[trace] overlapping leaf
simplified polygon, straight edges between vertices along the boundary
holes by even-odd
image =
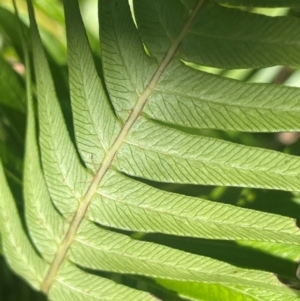
[[[242,6],[257,7],[299,7],[299,2],[296,0],[213,0],[216,2],[221,4],[230,5]]]
[[[162,76],[159,82],[145,107],[144,113],[150,118],[173,124],[202,129],[213,129],[236,130],[254,132],[291,131],[295,131],[299,130],[299,100],[300,94],[297,88],[268,84],[242,83],[236,80],[221,78],[216,75],[208,74],[204,72],[193,70],[191,68],[177,62],[174,62],[169,68],[167,72]]]
[[[232,300],[241,301],[258,301],[262,300],[266,301],[271,300],[277,301],[286,300],[295,300],[297,293],[287,289],[284,289],[280,292],[271,292],[267,290],[261,291],[263,290],[252,288],[250,289],[241,285],[236,286],[213,284],[187,282],[173,281],[163,279],[163,280],[160,279],[156,281],[163,286],[172,290],[176,290],[180,296],[189,300],[202,301],[217,301],[221,300],[228,301]]]
[[[193,21],[180,46],[179,53],[181,59],[197,64],[229,69],[240,68],[259,68],[276,65],[284,65],[299,66],[299,47],[295,41],[299,39],[299,32],[297,28],[300,24],[298,18],[276,17],[271,18],[263,15],[254,14],[236,9],[224,7],[203,1],[203,6]],[[197,1],[186,4],[182,1],[150,1],[145,0],[141,1],[134,1],[134,5],[137,23],[142,39],[150,53],[160,61],[172,43],[179,34],[188,15],[190,10],[196,7]]]
[[[161,78],[151,94],[143,112],[151,118],[174,124],[197,128],[209,128],[260,132],[273,131],[292,131],[299,130],[299,89],[283,87],[276,85],[254,84],[246,84],[235,80],[225,79],[202,72],[195,71],[176,60],[171,63]],[[132,22],[124,25],[125,13],[120,11],[118,15],[103,10],[100,19],[103,25],[101,33],[103,37],[102,49],[105,78],[116,111],[124,120],[128,116],[124,110],[128,112],[135,102],[142,89],[146,87],[147,75],[152,74],[155,67],[159,69],[159,62],[163,57],[178,33],[186,15],[185,7],[176,2],[171,5],[164,1],[135,1],[137,21],[141,18],[141,23],[138,23],[141,35],[151,53],[158,61],[152,60],[144,54],[141,42],[134,50],[134,57],[140,61],[136,62],[132,60],[132,53],[128,51],[120,51],[120,49],[126,49],[124,43],[131,45],[137,44],[139,38]],[[115,31],[106,29],[113,19]],[[157,14],[158,22],[154,22],[152,15]],[[228,49],[228,55],[232,55],[232,49]],[[214,49],[219,47],[215,46],[208,53],[213,53]],[[149,5],[154,5],[153,10],[149,9]],[[165,7],[172,7],[172,12]],[[175,28],[174,20],[178,21]],[[212,20],[222,20],[216,17]],[[151,20],[146,19],[149,14]],[[185,34],[189,37],[189,30]],[[145,30],[144,24],[148,26]],[[124,32],[125,26],[128,29]],[[119,67],[117,71],[115,65]]]

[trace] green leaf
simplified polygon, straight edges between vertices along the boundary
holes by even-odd
[[[216,129],[258,132],[291,131],[295,131],[299,130],[299,89],[295,88],[269,84],[260,84],[244,83],[235,80],[229,79],[192,69],[179,62],[173,62],[166,73],[161,78],[145,107],[144,113],[150,118],[173,124],[203,129]]]
[[[299,231],[293,219],[237,207],[213,202],[197,198],[188,197],[181,195],[162,191],[128,178],[120,174],[113,172],[109,172],[98,190],[98,194],[94,199],[89,209],[88,215],[91,220],[106,226],[127,230],[133,230],[141,232],[157,232],[175,235],[219,239],[241,239],[248,240],[282,242],[296,244],[300,244],[300,236]]]
[[[94,301],[98,300],[109,301],[109,300],[116,301],[127,300],[154,301],[158,299],[146,293],[135,290],[115,283],[111,280],[95,276],[80,270],[71,265],[66,264],[61,270],[49,293],[51,300],[81,301]]]
[[[284,65],[299,66],[299,46],[294,41],[299,39],[298,29],[300,22],[298,18],[284,17],[270,17],[246,12],[236,9],[224,7],[210,3],[206,3],[194,19],[187,31],[179,49],[180,58],[191,63],[221,68],[235,69],[240,68],[259,68],[276,65]],[[140,0],[134,1],[134,5],[137,23],[142,39],[150,53],[160,61],[183,26],[190,9],[179,1],[155,1]]]
[[[22,185],[22,177],[23,163],[21,159],[15,154],[14,153],[11,147],[7,144],[0,141],[0,155],[2,162],[3,167],[6,175],[8,177],[16,183],[20,185]]]
[[[0,139],[8,145],[5,148],[16,155],[20,155],[22,152],[21,150],[23,146],[25,118],[26,109],[25,98],[26,92],[24,87],[23,78],[14,71],[12,67],[4,58],[0,57],[0,102],[1,128]],[[0,20],[1,18],[1,7],[0,9]],[[4,158],[4,164],[6,164],[5,160]]]
[[[82,20],[77,7],[67,0],[65,6],[67,29],[68,51],[69,71],[72,105],[76,140],[81,155],[87,166],[93,170],[100,164],[109,148],[115,140],[117,135],[120,130],[120,126],[114,115],[104,90],[100,79],[97,74],[84,28],[82,26]]]
[[[41,42],[31,10],[29,10],[31,23],[33,53],[34,57],[34,66],[37,79],[38,108],[40,131],[39,137],[42,157],[43,168],[50,194],[56,207],[63,213],[69,215],[76,210],[79,201],[87,186],[87,181],[90,176],[81,165],[67,130],[55,91],[54,85],[46,58],[42,48]]]
[[[298,45],[293,42],[298,39],[299,33],[296,29],[300,23],[299,18],[285,17],[271,17],[242,11],[215,5],[206,5],[201,11],[190,30],[190,34],[184,39],[181,51],[182,53],[181,58],[192,63],[214,67],[231,69],[244,68],[260,68],[277,65],[293,66],[298,67],[300,61]],[[251,28],[247,24],[252,24]]]
[[[68,105],[55,88],[53,79],[61,69],[54,66],[55,72],[51,73],[35,20],[32,2],[28,1],[37,101],[36,106],[32,99],[29,64],[27,68],[28,101],[24,173],[25,231],[23,230],[16,209],[2,170],[0,174],[0,227],[4,253],[15,272],[23,277],[52,300],[156,300],[142,285],[154,282],[184,298],[199,300],[221,299],[228,300],[297,300],[298,294],[279,281],[281,276],[292,275],[282,269],[278,278],[274,274],[279,268],[270,269],[269,264],[275,261],[274,254],[283,260],[285,250],[290,250],[288,263],[294,265],[295,250],[300,245],[300,232],[293,218],[257,211],[184,195],[182,189],[178,193],[166,192],[162,183],[195,184],[247,187],[299,191],[299,157],[260,148],[249,147],[203,136],[187,134],[187,128],[257,131],[299,130],[299,89],[267,84],[248,84],[199,71],[183,63],[183,59],[195,63],[232,66],[242,66],[242,55],[232,52],[233,60],[226,51],[226,39],[219,45],[215,37],[225,29],[224,36],[231,40],[235,15],[241,24],[235,43],[243,48],[241,37],[248,32],[246,49],[259,45],[261,49],[254,56],[244,55],[247,66],[263,66],[275,63],[298,64],[296,31],[289,29],[299,22],[294,19],[257,16],[231,8],[220,7],[203,1],[134,1],[134,16],[138,22],[135,26],[128,1],[119,0],[100,1],[99,8],[102,69],[98,75],[76,0],[64,0],[68,47],[68,64],[73,126],[65,125],[71,116],[60,108]],[[191,33],[202,34],[201,30],[212,35],[212,45],[202,49]],[[134,275],[139,285],[132,289],[125,280],[118,284],[111,280],[115,274]],[[264,51],[271,51],[267,38],[274,40],[278,26],[280,50],[274,50],[269,57],[256,57]],[[267,253],[259,256],[257,263],[243,258],[248,254],[254,254],[256,248]],[[209,20],[221,15],[229,22],[224,28],[219,16],[215,28],[210,27]],[[260,36],[255,29],[264,25],[270,32]],[[223,58],[213,52],[215,48],[220,48]],[[188,245],[188,237],[199,244]],[[239,246],[227,240],[242,241]],[[218,244],[210,239],[225,239]],[[251,31],[247,26],[257,22]],[[282,56],[287,51],[291,56]]]
[[[117,115],[125,121],[140,95],[147,89],[147,85],[151,78],[157,67],[157,63],[145,54],[144,48],[132,19],[131,14],[126,1],[109,1],[109,3],[104,3],[99,11],[100,33],[102,58],[105,81],[112,102]],[[131,45],[130,50],[127,46]]]
[[[213,0],[216,2],[227,5],[245,6],[256,7],[294,7],[296,8],[300,6],[299,2],[296,0]]]
[[[238,301],[258,301],[262,300],[266,301],[271,300],[285,300],[290,301],[298,299],[297,293],[286,289],[279,292],[274,293],[264,289],[257,288],[253,288],[249,289],[240,285],[235,286],[215,284],[211,284],[190,282],[186,282],[162,279],[158,279],[157,282],[167,288],[172,290],[176,290],[181,297],[186,298],[190,300],[211,301],[220,301],[218,300],[227,301],[235,300]]]
[[[258,241],[249,242],[251,241],[239,241],[238,243],[239,245],[253,248],[255,250],[259,250],[272,255],[278,257],[291,260],[295,262],[298,262],[299,258],[298,248],[294,245],[278,243],[256,242]]]
[[[32,99],[28,99],[28,103],[26,148],[25,153],[24,184],[24,196],[26,207],[26,219],[30,234],[37,248],[45,259],[50,263],[60,243],[61,234],[64,232],[62,218],[56,210],[53,205],[48,192],[44,178],[44,175],[41,169],[36,134],[35,114],[34,113]]]
[[[151,243],[136,241],[124,235],[119,234],[99,228],[92,224],[87,224],[83,223],[83,228],[78,233],[76,239],[71,248],[71,259],[80,265],[88,268],[130,274],[137,274],[159,278],[199,282],[244,285],[255,288],[261,288],[272,291],[272,293],[286,291],[287,294],[294,295],[294,293],[290,291],[270,273],[251,270],[241,269],[225,263],[206,257],[199,256]]]
[[[181,58],[176,56],[155,87],[151,87],[153,90],[143,111],[148,117],[172,124],[205,129],[209,128],[218,129],[260,132],[275,131],[294,131],[299,130],[299,90],[294,88],[262,84],[247,84],[194,70],[177,60]],[[130,109],[145,85],[136,81],[141,78],[145,82],[146,77],[155,67],[159,69],[159,62],[164,56],[174,37],[180,30],[180,25],[184,20],[188,10],[178,2],[171,4],[172,10],[167,9],[168,5],[166,1],[146,2],[147,7],[143,7],[143,1],[136,1],[137,17],[141,16],[141,20],[150,27],[148,36],[150,40],[146,45],[154,54],[157,59],[156,63],[152,62],[143,52],[141,42],[132,22],[126,26],[122,21],[124,17],[116,18],[113,33],[106,30],[102,33],[104,42],[102,43],[103,63],[106,81],[114,106],[120,111],[119,106]],[[111,16],[108,8],[100,17],[100,22],[103,22],[103,29],[112,22],[115,14]],[[290,57],[296,62],[299,51],[293,52],[289,51],[283,46],[290,56],[284,55],[278,50],[278,56],[285,58]],[[125,41],[132,45],[137,45],[134,56],[125,50]],[[205,49],[202,45],[191,45],[187,42],[187,49]],[[153,16],[158,10],[162,15],[157,22],[153,22]],[[213,56],[219,46],[214,45],[213,49],[205,52]],[[227,59],[221,49],[222,55],[216,55],[216,57],[232,62],[233,58]],[[156,5],[153,15],[149,13],[149,5],[155,5]],[[261,59],[270,59],[271,55],[255,56]],[[288,31],[299,26],[284,26]],[[139,59],[137,64],[131,61],[133,56]],[[168,35],[163,34],[166,27],[170,28]],[[140,32],[146,31],[141,23],[139,27]],[[231,54],[234,50],[230,49],[229,54],[235,58],[238,56]],[[246,51],[240,51],[244,60]],[[236,12],[237,15],[244,19],[241,12]],[[211,19],[220,21],[224,19],[219,17]],[[274,30],[275,37],[278,38],[278,30]],[[183,41],[189,37],[188,31],[182,33],[187,35]],[[224,26],[220,25],[215,27],[223,30]],[[271,17],[264,17],[272,23]],[[121,33],[126,29],[126,37]],[[126,10],[119,8],[124,15]],[[293,20],[286,18],[287,22],[292,22]],[[150,20],[144,19],[148,14]],[[276,55],[276,51],[272,51],[272,55]],[[250,61],[258,62],[258,58]],[[165,24],[160,19],[166,19]],[[135,74],[139,71],[140,77]],[[265,44],[263,55],[266,51]],[[197,51],[197,56],[202,54]],[[248,28],[246,25],[240,28]],[[230,30],[233,34],[237,32]],[[244,33],[240,35],[244,38]]]
[[[12,108],[21,112],[25,113],[26,109],[25,104],[25,90],[20,78],[17,74],[12,68],[4,59],[0,57],[0,95],[0,103],[1,107],[3,106]]]
[[[9,45],[12,45],[21,59],[23,56],[23,52],[22,45],[20,37],[20,31],[18,26],[16,26],[17,22],[17,19],[15,14],[1,6],[0,7],[0,30],[3,35],[4,39]],[[22,27],[22,29],[25,33],[26,37],[28,33],[28,27],[23,24],[25,23],[20,22]]]
[[[24,231],[20,221],[19,214],[16,208],[14,199],[7,184],[4,173],[2,164],[0,161],[0,228],[2,244],[2,249],[5,256],[11,267],[15,271],[30,283],[34,287],[38,289],[44,275],[46,269],[46,265],[36,253],[29,241],[25,232]]]
[[[127,174],[161,182],[202,184],[228,186],[243,186],[259,188],[267,188],[298,191],[300,161],[298,157],[285,154],[278,152],[248,147],[211,138],[189,135],[177,130],[168,128],[140,118],[136,123],[126,141],[122,146],[116,157],[116,167]]]

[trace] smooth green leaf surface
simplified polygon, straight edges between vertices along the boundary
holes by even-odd
[[[294,245],[285,244],[277,243],[257,242],[258,241],[252,242],[248,241],[239,241],[238,244],[244,246],[250,247],[256,250],[260,250],[266,253],[271,254],[277,257],[280,257],[286,259],[292,260],[292,261],[296,262],[300,259],[299,258],[298,248]]]
[[[294,300],[298,300],[297,293],[291,291],[287,289],[284,289],[280,292],[273,293],[264,289],[256,288],[251,289],[243,287],[242,285],[235,286],[210,284],[202,283],[173,281],[163,279],[165,280],[158,279],[157,282],[162,285],[170,289],[178,291],[179,295],[190,300],[213,301],[220,301],[218,300],[227,301],[235,300],[238,301],[247,301],[274,300],[278,301],[283,300],[291,301]]]
[[[17,20],[16,15],[7,9],[0,5],[0,31],[3,36],[4,41],[14,46],[14,48],[19,56],[21,60],[22,59],[23,53],[22,45],[20,37],[20,33],[19,26],[16,26],[17,22]],[[23,30],[27,33],[28,33],[28,27],[27,27],[21,22]]]
[[[16,183],[20,185],[22,185],[22,177],[23,163],[21,159],[17,155],[13,153],[13,151],[10,146],[5,143],[0,141],[0,154],[3,166],[5,172],[7,177],[8,177]]]

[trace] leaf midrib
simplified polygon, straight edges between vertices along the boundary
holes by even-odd
[[[89,205],[97,191],[98,186],[111,165],[117,152],[125,140],[125,138],[133,125],[139,116],[143,108],[162,74],[173,58],[181,42],[188,32],[192,22],[201,8],[205,1],[206,0],[199,0],[195,6],[177,38],[172,43],[166,55],[163,59],[143,92],[138,99],[136,104],[120,132],[112,146],[108,151],[101,165],[86,192],[73,218],[69,228],[54,258],[41,286],[41,290],[46,294],[48,293],[55,279],[57,273],[61,266],[74,239],[78,229],[87,211]]]

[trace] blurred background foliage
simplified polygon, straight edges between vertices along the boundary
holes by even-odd
[[[1,0],[0,9],[0,153],[11,188],[18,202],[20,212],[23,212],[22,195],[22,161],[24,149],[24,132],[26,120],[26,97],[24,75],[23,55],[17,22],[11,0]],[[289,247],[281,245],[246,244],[242,242],[218,241],[199,239],[183,238],[179,239],[171,236],[149,235],[142,236],[137,233],[132,233],[133,238],[156,242],[198,254],[205,255],[243,267],[261,269],[294,278],[296,266],[294,262],[297,258],[297,253],[289,258],[284,258],[284,247]],[[300,195],[289,192],[251,189],[187,185],[160,184],[147,182],[149,184],[167,190],[243,207],[284,215],[298,219],[300,215]],[[66,42],[62,2],[58,0],[39,0],[34,2],[38,22],[53,74],[57,91],[70,133],[72,133],[72,123],[70,109],[66,59]],[[300,135],[296,133],[254,133],[228,132],[212,130],[194,130],[181,128],[194,134],[219,138],[246,145],[272,149],[300,156]],[[249,69],[235,70],[224,70],[193,65],[192,67],[200,70],[243,81],[254,82],[272,83],[300,87],[300,71],[291,67],[277,66],[256,70]],[[45,300],[44,296],[33,291],[20,279],[9,270],[5,261],[1,254],[0,247],[0,300],[9,301]],[[97,0],[80,0],[82,14],[100,76],[101,76],[101,57],[98,34],[97,7]],[[271,16],[286,15],[300,18],[300,11],[285,8],[277,9],[271,9],[251,8],[252,12]],[[27,29],[28,21],[25,0],[16,0],[25,33]],[[105,275],[119,282],[124,282],[137,288],[142,282],[132,277],[111,275]],[[240,248],[240,256],[236,257],[236,252],[232,252],[232,248]],[[148,283],[149,291],[153,291],[152,284]],[[169,300],[175,300],[176,296],[172,296]],[[164,294],[160,291],[157,295]],[[144,278],[143,283],[148,282]]]

